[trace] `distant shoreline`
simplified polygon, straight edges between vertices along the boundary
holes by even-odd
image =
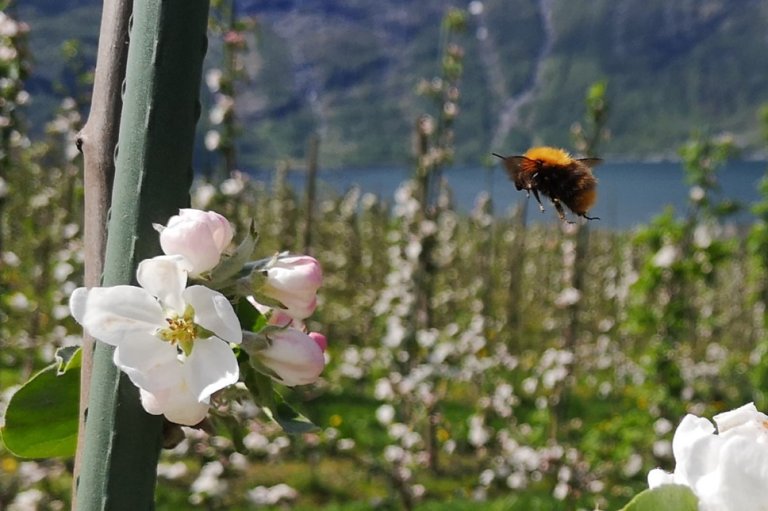
[[[605,163],[616,164],[681,164],[682,160],[679,156],[665,155],[657,155],[645,157],[630,157],[622,155],[600,154]],[[319,167],[321,172],[343,173],[347,172],[392,170],[407,171],[412,167],[406,163],[378,164],[372,165],[323,166],[321,161]],[[726,164],[751,163],[764,163],[768,169],[768,153],[755,153],[753,154],[739,155],[739,157],[730,159]],[[476,169],[497,168],[496,164],[491,167],[480,164],[464,163],[456,163],[443,168],[444,172],[460,169]],[[306,166],[304,160],[293,160],[287,167],[286,171],[290,174],[305,172]],[[242,168],[246,174],[255,175],[264,173],[269,174],[275,172],[275,167]]]

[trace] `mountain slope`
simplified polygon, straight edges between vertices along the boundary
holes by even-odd
[[[768,6],[759,0],[589,0],[485,0],[482,13],[471,17],[464,43],[466,58],[459,118],[456,126],[457,160],[474,164],[490,151],[519,152],[534,142],[569,146],[569,126],[584,115],[583,97],[589,84],[604,79],[609,83],[611,140],[603,145],[603,153],[631,157],[671,155],[693,130],[730,131],[748,148],[760,148],[755,110],[768,99],[768,40],[765,36]],[[301,155],[310,132],[321,133],[321,162],[326,166],[356,166],[402,164],[408,160],[410,130],[417,116],[428,106],[413,92],[418,79],[436,73],[441,16],[449,4],[440,0],[374,2],[370,0],[303,2],[296,0],[240,0],[239,10],[258,17],[260,24],[256,75],[238,97],[238,113],[247,128],[240,147],[244,166],[271,166],[278,158]],[[100,3],[95,0],[25,0],[21,14],[29,14],[35,39],[36,23],[63,33],[68,27],[64,17],[97,13]],[[94,44],[98,22],[87,28],[80,22],[76,28],[89,46]],[[51,80],[57,63],[40,62],[40,84]],[[208,65],[215,65],[214,43]],[[39,60],[51,60],[49,49]]]

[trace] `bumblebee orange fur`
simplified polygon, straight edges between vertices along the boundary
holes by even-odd
[[[597,197],[597,193],[596,189],[592,188],[583,192],[576,197],[573,203],[571,208],[575,214],[583,216],[593,205],[596,201]]]
[[[538,193],[550,198],[560,218],[565,221],[565,213],[562,207],[563,204],[576,215],[590,220],[598,218],[587,216],[587,211],[596,203],[597,193],[596,188],[597,180],[593,175],[591,169],[602,161],[596,158],[575,159],[567,152],[558,148],[543,146],[531,148],[522,155],[505,157],[495,153],[492,153],[503,160],[508,174],[518,190],[525,190],[528,194],[533,193],[542,211],[544,210]]]
[[[570,165],[573,161],[569,153],[562,149],[544,146],[530,148],[523,156],[524,156],[530,160],[540,160],[552,165]]]

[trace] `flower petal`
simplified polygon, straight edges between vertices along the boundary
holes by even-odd
[[[725,511],[761,511],[765,509],[768,501],[768,487],[765,483],[768,478],[768,445],[758,441],[758,438],[738,435],[727,440],[721,450],[720,464],[715,477],[717,482],[712,486],[718,489],[710,503],[703,497],[701,502],[709,504],[711,509],[721,509]]]
[[[115,286],[113,287],[98,287],[90,289],[80,288],[75,290],[70,298],[70,309],[74,318],[94,337],[110,345],[117,346],[129,339],[134,335],[146,335],[165,325],[162,308],[152,295],[143,289],[133,286]]]
[[[114,364],[128,375],[133,383],[140,388],[151,390],[167,387],[173,384],[171,380],[175,367],[180,365],[177,355],[177,348],[169,343],[165,342],[154,336],[148,335],[135,335],[121,344],[115,351],[113,357]]]
[[[689,414],[682,420],[673,437],[673,451],[676,462],[675,477],[678,483],[694,487],[700,479],[712,471],[717,463],[719,448],[722,439],[713,434],[716,430],[709,420]]]
[[[713,419],[717,427],[719,433],[722,434],[731,429],[752,421],[762,422],[768,420],[768,416],[758,411],[752,401],[738,408],[715,415]]]
[[[200,402],[190,390],[180,371],[175,385],[155,392],[140,389],[142,405],[147,412],[154,415],[163,415],[170,421],[178,424],[192,426],[202,421],[207,414],[209,406],[208,402]]]
[[[242,330],[236,314],[231,304],[223,295],[204,286],[197,286],[188,287],[183,293],[183,299],[195,309],[195,322],[227,342],[238,344],[242,341]]]
[[[140,285],[151,294],[159,299],[162,304],[173,309],[180,314],[184,314],[185,304],[181,297],[186,286],[188,265],[182,256],[159,256],[154,258],[145,260],[140,263],[137,270],[137,279]]]
[[[70,297],[69,304],[70,312],[73,317],[78,323],[82,324],[85,315],[87,310],[87,304],[90,291],[88,288],[81,287],[74,290]]]
[[[649,488],[652,489],[663,485],[676,483],[675,479],[673,475],[659,468],[656,468],[649,471],[647,478]]]
[[[200,401],[208,399],[210,395],[219,390],[237,382],[239,375],[239,368],[235,357],[229,345],[220,339],[215,337],[207,339],[199,339],[195,341],[193,349],[189,357],[184,361],[184,372],[190,391]]]

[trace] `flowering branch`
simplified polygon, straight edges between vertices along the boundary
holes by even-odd
[[[256,261],[241,262],[251,255],[256,242],[251,231],[233,253],[226,253],[234,234],[229,222],[218,213],[181,208],[179,214],[171,217],[166,226],[155,224],[165,255],[143,260],[138,266],[136,277],[139,286],[123,285],[74,290],[70,299],[71,314],[92,336],[115,349],[111,359],[140,391],[141,403],[147,413],[163,416],[172,423],[194,427],[204,420],[216,393],[242,378],[256,400],[281,424],[279,412],[288,406],[276,399],[269,379],[287,386],[306,385],[316,381],[325,366],[326,337],[318,332],[307,332],[302,322],[313,313],[317,302],[316,293],[323,279],[319,264],[313,257],[282,254]],[[231,348],[237,345],[237,358]],[[254,370],[264,377],[254,376]]]

